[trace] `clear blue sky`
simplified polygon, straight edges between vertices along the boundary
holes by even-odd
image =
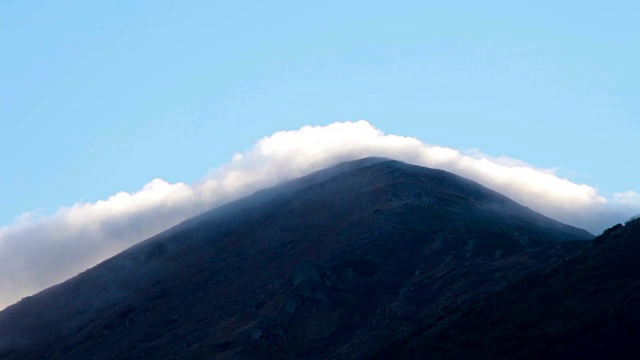
[[[493,156],[510,156],[544,168],[559,167],[573,180],[596,186],[605,194],[628,190],[640,191],[640,69],[640,3],[633,1],[380,1],[272,1],[4,1],[0,2],[0,226],[9,224],[26,211],[54,212],[59,206],[102,199],[120,190],[134,191],[153,178],[191,183],[252,145],[254,141],[275,131],[363,118],[387,133],[417,137],[426,142],[463,150],[473,148]]]

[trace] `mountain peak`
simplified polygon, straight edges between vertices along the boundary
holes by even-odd
[[[483,186],[445,171],[420,167],[384,158],[367,158],[343,163],[282,184],[212,210],[187,221],[133,247],[66,282],[46,290],[0,312],[0,352],[0,359],[18,359],[42,356],[53,358],[161,358],[218,357],[281,357],[282,353],[294,358],[361,357],[375,352],[381,344],[426,321],[434,321],[456,308],[473,301],[536,269],[543,269],[584,248],[592,235],[538,214]]]

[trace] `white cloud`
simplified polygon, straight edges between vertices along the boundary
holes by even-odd
[[[245,153],[234,156],[230,162],[214,170],[198,183],[190,185],[154,179],[136,193],[120,192],[107,199],[93,203],[82,203],[60,209],[54,215],[39,217],[31,213],[21,216],[13,224],[0,229],[0,308],[70,277],[134,244],[205,210],[286,180],[344,161],[370,156],[383,156],[415,164],[442,169],[470,178],[550,217],[597,232],[640,211],[640,194],[630,191],[615,194],[609,201],[593,187],[575,183],[557,176],[553,170],[535,168],[521,161],[507,158],[491,158],[476,151],[465,153],[449,148],[428,145],[414,138],[385,134],[365,121],[330,124],[326,126],[306,126],[296,131],[281,131],[260,140]]]
[[[627,191],[613,194],[613,198],[614,202],[623,207],[629,208],[632,210],[636,210],[640,208],[640,193],[634,192],[636,191]]]

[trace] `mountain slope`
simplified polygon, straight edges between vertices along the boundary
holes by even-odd
[[[637,258],[640,253],[640,218],[623,225],[618,225],[606,231],[589,246],[574,257],[559,265],[539,273],[534,273],[461,312],[455,320],[424,328],[389,346],[375,357],[402,359],[424,358],[435,359],[634,359],[640,358],[640,307],[640,263]]]
[[[545,217],[471,181],[443,171],[413,166],[385,159],[371,158],[338,165],[212,210],[137,245],[66,282],[28,298],[0,312],[0,359],[49,358],[53,359],[204,358],[270,357],[275,358],[329,358],[360,357],[374,353],[380,346],[414,331],[426,322],[442,321],[455,309],[463,307],[533,271],[546,268],[584,247],[591,234]]]

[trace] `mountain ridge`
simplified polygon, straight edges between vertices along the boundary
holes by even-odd
[[[546,267],[584,247],[591,234],[544,217],[479,184],[441,170],[430,169],[379,158],[366,158],[332,167],[255,194],[204,213],[136,245],[73,278],[0,311],[0,334],[11,334],[0,339],[0,359],[46,356],[50,358],[128,358],[132,357],[185,358],[216,354],[217,358],[268,357],[276,352],[292,357],[328,358],[371,354],[383,338],[398,337],[420,321],[432,319],[499,288],[530,271]],[[402,324],[418,313],[415,324]]]

